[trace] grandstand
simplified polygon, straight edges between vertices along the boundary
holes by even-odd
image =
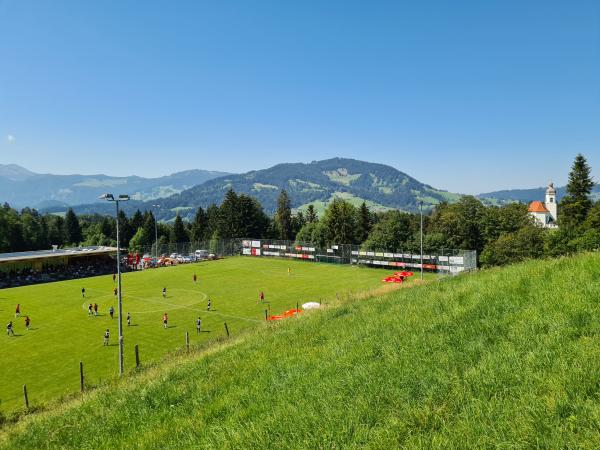
[[[85,247],[43,250],[0,254],[0,287],[9,287],[92,276],[110,273],[114,272],[117,247],[95,246]]]

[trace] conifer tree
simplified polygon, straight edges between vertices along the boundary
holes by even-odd
[[[358,211],[358,225],[357,238],[359,242],[364,242],[367,238],[371,230],[372,226],[372,221],[371,214],[365,202],[363,201]]]
[[[224,199],[219,209],[219,219],[218,234],[219,238],[236,238],[240,228],[240,216],[238,196],[231,188],[226,194]]]
[[[72,208],[69,208],[66,214],[65,218],[65,222],[66,238],[67,242],[72,244],[77,245],[83,240],[81,228],[79,221]]]
[[[153,213],[150,211],[146,211],[144,214],[145,219],[142,227],[143,233],[138,236],[139,242],[142,246],[147,247],[153,244],[155,240],[155,219]]]
[[[173,227],[171,231],[171,243],[181,243],[188,242],[189,239],[184,225],[181,217],[178,213],[174,222]]]
[[[119,227],[120,241],[124,247],[128,247],[130,240],[137,229],[133,229],[124,211],[121,209],[119,212],[118,217]],[[109,237],[116,240],[116,230],[117,229],[113,230],[113,234]],[[142,219],[141,212],[140,214],[140,219]]]
[[[318,217],[313,204],[309,204],[307,208],[305,217],[306,223],[313,223],[318,221]]]
[[[206,238],[209,239],[219,236],[220,220],[220,210],[218,206],[213,203],[206,209],[207,223]]]
[[[591,176],[591,170],[586,159],[582,154],[578,154],[575,159],[569,174],[569,180],[566,188],[567,194],[560,203],[559,219],[562,226],[572,227],[576,227],[582,224],[585,220],[593,204],[590,195],[595,183]]]
[[[196,212],[194,219],[191,225],[190,235],[192,242],[198,242],[202,241],[206,239],[206,233],[208,228],[208,224],[207,215],[203,208],[199,207]]]
[[[136,232],[138,228],[143,226],[145,219],[145,217],[144,217],[139,209],[137,209],[130,221],[130,226],[132,230],[132,234]]]
[[[275,216],[276,221],[279,234],[279,239],[284,240],[288,240],[292,238],[292,224],[291,203],[288,194],[283,188],[278,196],[277,208]]]

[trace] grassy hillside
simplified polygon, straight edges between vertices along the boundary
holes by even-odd
[[[356,207],[360,207],[363,201],[364,201],[371,212],[383,212],[391,210],[392,208],[387,207],[372,201],[366,201],[351,194],[344,192],[334,192],[329,199],[322,201],[320,200],[302,205],[294,209],[294,212],[301,211],[304,213],[307,211],[309,205],[313,205],[315,211],[318,216],[322,217],[328,205],[336,198],[340,198],[347,201]]]
[[[414,448],[596,448],[600,447],[600,259],[597,255],[585,255],[570,259],[527,263],[399,291],[381,297],[349,300],[343,304],[258,330],[200,353],[189,359],[181,358],[120,385],[101,390],[56,411],[33,417],[4,432],[2,445],[7,448],[305,448],[325,447]]]

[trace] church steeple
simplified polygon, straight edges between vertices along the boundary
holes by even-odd
[[[552,181],[551,181],[548,186],[546,190],[545,205],[551,215],[552,219],[555,224],[557,223],[557,209],[556,190]]]

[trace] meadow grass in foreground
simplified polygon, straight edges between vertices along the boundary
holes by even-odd
[[[234,257],[229,259],[123,274],[123,314],[132,314],[132,327],[125,324],[125,366],[127,371],[135,367],[134,345],[138,344],[143,365],[155,360],[185,345],[185,332],[189,331],[192,345],[203,344],[225,335],[224,322],[234,336],[247,329],[264,325],[265,308],[276,314],[307,301],[335,298],[336,294],[352,290],[366,290],[380,286],[384,271],[304,262],[244,257]],[[114,378],[118,372],[118,332],[117,319],[111,319],[107,311],[111,305],[117,310],[117,302],[113,292],[114,284],[111,275],[91,278],[0,290],[0,317],[5,325],[11,319],[15,324],[16,337],[1,335],[2,349],[0,356],[0,412],[8,414],[23,407],[22,385],[27,384],[31,407],[37,407],[62,395],[79,391],[79,361],[83,361],[87,385],[93,385]],[[99,303],[99,317],[88,317],[87,303]],[[103,347],[103,332],[108,327],[111,333],[110,347]],[[25,330],[23,318],[26,314],[32,318],[32,330]],[[169,329],[163,329],[162,316],[165,311],[169,314]],[[202,319],[202,333],[196,334],[195,321],[199,315]],[[18,302],[21,306],[22,316],[15,321],[14,308]],[[211,313],[206,311],[207,296],[212,299]],[[265,292],[265,303],[258,302],[260,290]],[[162,287],[167,287],[167,299],[162,297]],[[85,301],[81,295],[81,287],[86,289]],[[198,275],[197,284],[193,283],[193,273]],[[287,267],[293,269],[288,277]]]
[[[397,291],[380,297],[352,300],[257,330],[213,347],[201,354],[147,372],[134,379],[95,392],[60,409],[29,418],[3,431],[0,447],[9,448],[343,448],[600,448],[600,258],[594,254],[568,259],[532,262]]]

